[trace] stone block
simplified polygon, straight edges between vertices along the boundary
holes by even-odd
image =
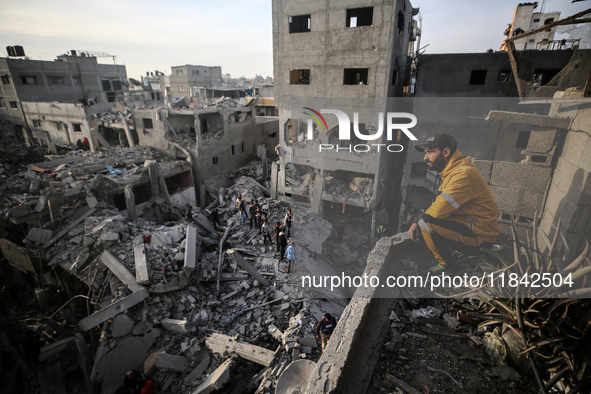
[[[531,152],[548,153],[553,150],[555,143],[557,133],[557,129],[549,129],[533,127],[531,132],[527,147],[527,150]]]
[[[544,196],[542,193],[533,192],[528,190],[522,190],[495,186],[491,186],[490,188],[494,199],[498,206],[500,211],[504,213],[511,213],[520,216],[533,217],[537,211],[540,217]]]
[[[121,314],[115,318],[111,326],[111,336],[117,338],[126,335],[130,333],[134,325],[134,321],[127,315]]]
[[[490,184],[494,186],[499,186],[511,188],[529,190],[544,193],[550,180],[551,168],[549,167],[534,166],[522,163],[500,162],[495,162],[492,170]]]
[[[493,161],[479,160],[475,160],[473,163],[478,170],[482,175],[486,183],[489,184],[490,182],[492,169],[493,167]]]

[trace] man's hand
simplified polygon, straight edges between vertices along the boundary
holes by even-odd
[[[421,231],[419,226],[418,223],[413,223],[408,231],[410,238],[415,242],[419,242],[421,238]]]

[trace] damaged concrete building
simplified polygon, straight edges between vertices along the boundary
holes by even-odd
[[[282,195],[307,205],[317,215],[336,216],[340,211],[362,216],[363,225],[374,236],[376,227],[388,224],[388,215],[394,224],[397,219],[397,199],[401,170],[404,164],[403,155],[385,151],[353,152],[344,159],[342,152],[330,151],[319,152],[319,144],[331,144],[340,149],[349,149],[359,143],[376,139],[371,136],[365,141],[359,140],[356,136],[346,141],[338,141],[339,127],[334,116],[326,116],[325,124],[311,122],[310,116],[301,113],[309,107],[317,111],[332,106],[342,111],[360,113],[359,126],[366,134],[377,131],[379,114],[393,109],[387,98],[400,97],[409,91],[410,71],[409,52],[416,37],[412,17],[419,12],[407,1],[380,0],[345,4],[334,1],[313,2],[309,1],[295,3],[278,0],[273,2],[273,16],[275,100],[279,109],[280,144],[278,148],[279,162],[274,164],[272,172],[272,195]],[[408,137],[399,132],[394,141],[386,141],[385,134],[377,142],[407,145]]]
[[[45,61],[33,60],[24,56],[24,49],[20,55],[0,59],[1,90],[0,95],[0,114],[2,133],[16,138],[24,135],[27,139],[34,138],[47,143],[47,135],[40,126],[41,118],[28,119],[23,103],[43,103],[58,101],[69,107],[68,111],[77,115],[63,122],[53,119],[47,122],[47,126],[55,131],[65,141],[77,139],[84,136],[90,138],[88,130],[83,130],[80,108],[93,104],[107,104],[122,100],[124,85],[127,81],[126,69],[124,65],[98,63],[100,57],[113,57],[109,54],[73,50],[57,57],[56,61]]]
[[[222,85],[222,71],[220,66],[215,66],[183,65],[185,66],[173,66],[171,69],[171,74],[169,78],[170,86],[168,97],[173,101],[180,98],[187,97],[191,98],[198,97],[199,93],[198,89],[203,87],[207,88],[218,87]]]

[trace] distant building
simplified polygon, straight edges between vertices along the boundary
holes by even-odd
[[[23,106],[23,102],[51,103],[49,102],[77,103],[81,105],[112,103],[123,100],[123,91],[127,82],[126,69],[124,65],[108,64],[98,64],[98,57],[111,56],[106,54],[72,50],[67,54],[61,55],[54,61],[46,61],[34,60],[23,57],[12,57],[0,58],[0,133],[14,136],[27,135],[27,127],[36,128],[34,124],[29,124],[26,118]],[[66,122],[60,131],[66,130],[71,134],[78,127]],[[70,134],[70,139],[77,136]]]
[[[560,20],[560,12],[554,12],[546,13],[534,12],[538,5],[537,1],[530,3],[522,3],[517,6],[515,10],[512,22],[505,31],[504,34],[510,38],[538,29],[543,26]],[[530,36],[520,40],[515,41],[515,49],[520,50],[545,49],[556,49],[554,48],[546,48],[554,39],[556,31],[556,27],[554,27]],[[504,42],[501,47],[501,50],[506,50]],[[567,43],[566,39],[563,45],[566,47]]]
[[[174,99],[186,97],[192,98],[198,95],[197,89],[204,87],[209,88],[222,86],[222,74],[221,67],[217,66],[206,66],[184,65],[182,66],[175,66],[171,68],[169,99],[173,101]]]

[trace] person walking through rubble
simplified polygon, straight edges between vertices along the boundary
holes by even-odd
[[[285,230],[282,226],[279,231],[279,235],[280,257],[279,261],[284,261],[284,258],[287,246],[287,239],[286,235]]]
[[[291,238],[292,217],[292,211],[290,210],[289,209],[287,213],[285,216],[284,221],[284,225],[286,229],[288,239],[289,238]]]
[[[272,239],[271,235],[272,231],[270,226],[268,222],[268,220],[265,220],[263,225],[262,228],[263,238],[264,242],[264,246],[267,247],[267,238],[269,242],[269,246],[273,245],[272,244]]]
[[[281,228],[281,226],[279,222],[276,222],[276,223],[273,230],[274,230],[274,234],[276,242],[276,253],[279,253],[280,251],[280,242],[279,235]]]
[[[251,203],[249,207],[250,221],[250,229],[254,228],[253,227],[253,220],[255,223],[255,227],[256,225],[256,199],[255,201],[251,201]]]
[[[293,272],[292,271],[292,262],[294,265],[297,261],[297,257],[296,250],[295,248],[296,244],[297,243],[290,241],[288,246],[286,250],[286,257],[288,262],[287,273]]]
[[[217,232],[219,226],[220,228],[221,226],[219,219],[219,215],[218,210],[217,208],[214,208],[210,216],[212,222]]]
[[[323,318],[318,322],[316,329],[316,337],[321,339],[322,345],[322,350],[324,350],[335,328],[337,323],[335,318],[329,313],[325,313]]]
[[[429,169],[438,172],[442,180],[438,196],[424,214],[418,215],[408,231],[411,239],[417,243],[422,237],[439,264],[431,268],[432,272],[444,271],[453,261],[450,249],[454,249],[469,255],[480,255],[479,248],[491,246],[500,232],[497,220],[499,210],[483,177],[471,162],[471,158],[463,155],[457,148],[457,141],[449,134],[441,133],[429,138],[426,142],[415,145],[417,151],[424,152],[424,159]]]
[[[245,220],[248,216],[246,210],[245,202],[242,196],[240,194],[237,201],[239,210],[241,217],[241,223],[244,223]]]

